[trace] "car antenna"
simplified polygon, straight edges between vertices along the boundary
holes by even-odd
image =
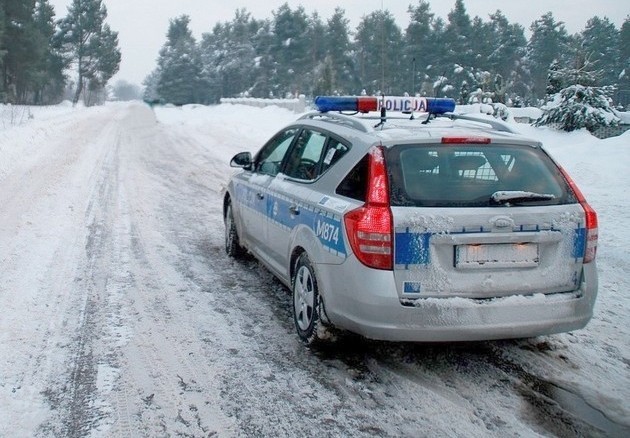
[[[386,117],[386,113],[385,96],[383,93],[381,96],[380,120],[380,122],[373,127],[375,128],[382,127],[385,123],[387,119]]]
[[[411,94],[413,96],[415,96],[415,78],[416,60],[415,55],[412,59],[412,67]],[[410,120],[414,120],[415,119],[413,111],[411,111]]]

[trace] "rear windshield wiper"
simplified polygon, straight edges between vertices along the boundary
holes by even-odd
[[[555,199],[555,195],[551,194],[544,194],[526,191],[497,191],[491,195],[490,200],[491,204],[505,205],[526,203],[531,202],[546,201]]]

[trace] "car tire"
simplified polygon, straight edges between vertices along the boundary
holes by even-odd
[[[225,250],[227,255],[231,257],[238,258],[243,256],[244,250],[240,244],[240,242],[233,215],[231,201],[228,201],[224,220],[225,224]]]
[[[315,271],[306,253],[302,253],[295,262],[295,268],[292,282],[293,314],[295,326],[299,337],[306,345],[311,346],[320,345],[326,342],[334,339],[332,328],[327,326],[322,322],[321,313],[323,310],[322,302],[319,293],[318,284]]]

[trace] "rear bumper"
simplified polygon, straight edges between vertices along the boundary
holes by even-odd
[[[526,296],[513,296],[488,300],[476,300],[461,298],[431,298],[415,300],[408,305],[402,304],[396,292],[391,272],[367,270],[358,279],[341,278],[330,271],[320,278],[338,279],[327,282],[320,282],[328,316],[333,324],[372,339],[395,341],[426,342],[470,341],[531,337],[582,329],[592,317],[597,290],[597,275],[595,262],[584,266],[583,280],[579,290],[569,293],[561,293],[549,295],[537,294]],[[335,271],[334,265],[322,269]],[[368,287],[358,287],[358,285],[371,285]]]

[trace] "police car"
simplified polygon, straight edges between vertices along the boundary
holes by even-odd
[[[294,320],[298,336],[309,345],[323,341],[338,328],[374,339],[397,341],[462,341],[528,337],[582,329],[591,318],[598,285],[596,266],[597,216],[568,174],[546,153],[539,142],[522,137],[501,121],[454,114],[455,104],[453,100],[404,97],[323,97],[316,98],[317,111],[308,113],[273,136],[253,157],[248,151],[235,155],[230,166],[241,168],[229,181],[223,204],[226,253],[235,257],[249,251],[292,291]]]

